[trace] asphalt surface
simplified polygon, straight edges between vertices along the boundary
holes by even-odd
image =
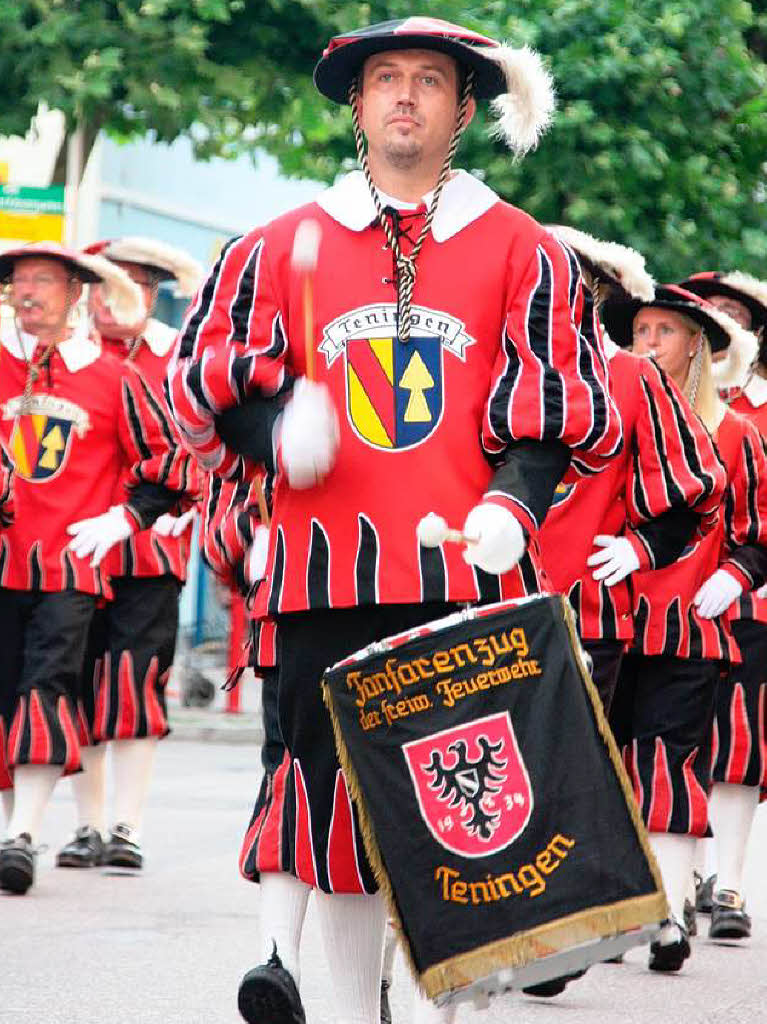
[[[237,1024],[236,991],[240,976],[256,962],[259,889],[237,875],[237,854],[260,778],[258,750],[250,735],[259,733],[253,705],[243,716],[222,716],[220,711],[174,710],[175,738],[161,744],[144,830],[145,869],[140,876],[116,876],[101,868],[84,871],[56,869],[54,852],[70,836],[75,820],[69,782],[60,783],[45,819],[42,839],[49,847],[40,857],[37,883],[25,898],[0,893],[0,1022],[18,1024]],[[678,976],[659,976],[646,971],[646,950],[631,951],[622,966],[599,965],[554,1001],[511,995],[495,1000],[485,1012],[462,1006],[458,1021],[527,1024],[767,1024],[767,806],[759,810],[747,864],[747,890],[755,937],[743,944],[714,944],[705,937],[707,919],[701,917],[702,936],[694,941],[693,957]],[[302,953],[302,990],[309,1024],[329,1024],[336,1020],[325,959],[310,901]],[[412,985],[401,957],[397,959],[392,997],[395,1024],[411,1021]]]

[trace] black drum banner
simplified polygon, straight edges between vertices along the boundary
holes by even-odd
[[[668,916],[665,894],[623,766],[575,637],[571,611],[562,597],[546,596],[464,612],[375,645],[327,670],[323,682],[324,698],[332,717],[338,755],[359,812],[367,854],[401,931],[413,970],[429,998],[446,994],[507,967],[518,968],[571,947],[652,924]]]

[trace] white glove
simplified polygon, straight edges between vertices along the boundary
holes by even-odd
[[[709,619],[719,616],[742,594],[743,586],[729,573],[723,569],[717,569],[703,584],[694,597],[693,602],[702,618]]]
[[[462,557],[469,564],[473,564],[488,573],[499,574],[507,572],[514,567],[525,552],[526,544],[524,533],[520,524],[511,512],[502,506],[487,502],[478,505],[471,509],[466,519],[462,532],[466,538],[476,538],[476,543],[467,543]]]
[[[174,516],[168,513],[161,515],[154,523],[151,529],[159,535],[167,537],[169,536],[178,537],[183,534],[189,524],[194,522],[197,512],[196,507],[192,507],[186,512],[179,516]]]
[[[67,531],[72,537],[69,546],[79,558],[85,558],[88,554],[92,555],[90,566],[94,567],[98,566],[108,551],[115,545],[131,536],[136,531],[121,505],[115,505],[102,515],[72,523],[67,527]]]
[[[259,525],[254,532],[254,537],[245,561],[245,574],[248,582],[251,586],[265,577],[269,540],[269,528],[263,525]]]
[[[767,582],[755,591],[757,597],[762,598],[767,598]]]
[[[603,581],[607,587],[611,587],[623,580],[640,567],[639,559],[629,540],[624,537],[605,535],[594,536],[594,545],[603,549],[587,557],[587,566],[600,566],[592,572],[592,578],[597,581]]]
[[[339,441],[339,428],[337,415],[326,386],[301,377],[296,383],[292,395],[286,406],[280,422],[280,437],[282,462],[290,486],[296,489],[304,489],[317,485],[330,471],[334,463]]]

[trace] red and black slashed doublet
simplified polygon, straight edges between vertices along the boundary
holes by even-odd
[[[610,588],[595,580],[585,561],[594,552],[593,537],[598,534],[623,535],[629,540],[644,570],[666,563],[662,532],[645,529],[655,519],[674,509],[689,508],[699,516],[699,533],[706,533],[715,527],[726,482],[725,472],[711,438],[675,385],[649,360],[618,350],[609,358],[610,382],[623,425],[624,449],[602,473],[579,478],[572,474],[560,485],[539,536],[546,571],[555,590],[567,594],[576,614],[580,635],[583,640],[631,640],[633,636],[632,599],[628,579]]]
[[[225,480],[210,472],[206,477],[203,495],[202,518],[199,541],[201,553],[205,562],[221,582],[231,587],[242,589],[244,582],[243,563],[253,539],[253,533],[259,519],[257,502],[252,492],[254,484],[246,481],[237,482]]]
[[[620,448],[620,421],[609,394],[602,346],[581,334],[581,274],[575,256],[523,213],[507,205],[469,175],[458,175],[446,185],[432,229],[420,252],[413,298],[413,331],[407,346],[397,339],[393,262],[362,177],[351,175],[313,203],[229,244],[189,312],[169,380],[171,405],[185,441],[207,468],[230,479],[247,478],[253,469],[217,435],[215,416],[256,392],[275,395],[289,377],[305,373],[303,279],[291,269],[291,253],[297,224],[308,216],[320,222],[322,238],[313,291],[315,298],[315,377],[327,387],[339,418],[339,447],[334,467],[322,484],[306,491],[291,490],[277,466],[266,580],[257,597],[256,613],[278,615],[280,723],[291,760],[286,764],[282,866],[326,891],[361,892],[375,888],[335,753],[329,719],[320,701],[319,678],[326,665],[365,643],[405,627],[402,615],[434,617],[422,604],[512,597],[540,590],[537,531],[541,514],[525,494],[493,490],[494,469],[518,440],[561,441],[582,464],[598,469]],[[482,499],[510,507],[533,540],[518,568],[500,578],[468,567],[456,546],[426,550],[417,543],[416,524],[432,509],[456,525]],[[408,252],[425,219],[425,207],[390,215],[404,251]],[[305,619],[308,631],[321,630],[316,664],[300,663],[306,640],[293,633]],[[346,633],[342,627],[357,607],[362,620]]]
[[[129,362],[140,378],[146,402],[150,406],[165,437],[167,448],[165,478],[177,482],[179,494],[179,507],[171,512],[176,515],[195,504],[201,497],[201,481],[196,462],[183,446],[174,422],[168,411],[164,391],[167,369],[177,331],[157,321],[151,319],[147,329],[148,339],[140,339]],[[150,529],[140,531],[108,553],[106,567],[110,575],[133,577],[155,577],[170,574],[183,583],[186,577],[193,527],[191,523],[180,537],[164,536]],[[102,338],[103,349],[124,362],[127,357],[125,342],[121,339]],[[124,500],[118,489],[117,502]]]
[[[96,596],[110,591],[105,573],[72,553],[66,528],[71,522],[105,513],[120,489],[128,512],[142,527],[141,483],[178,488],[162,420],[151,405],[136,372],[104,354],[88,339],[70,339],[55,350],[37,380],[27,405],[22,402],[28,367],[15,337],[9,337],[0,357],[0,403],[4,416],[0,429],[15,467],[14,489],[18,511],[14,521],[0,536],[0,594],[20,607],[14,619],[20,632],[14,643],[19,659],[0,682],[16,696],[12,722],[6,721],[9,764],[25,763],[47,751],[53,763],[70,770],[73,741],[79,767],[76,703],[85,651],[86,636]],[[68,611],[57,628],[69,633],[66,658],[52,659],[45,674],[33,669],[59,641],[50,634],[58,613],[53,598],[61,596]],[[37,595],[34,611],[27,614],[27,597]],[[33,703],[30,690],[34,687],[39,692]],[[52,606],[41,613],[40,603]]]
[[[651,830],[705,835],[707,827],[706,805],[700,794],[707,792],[711,779],[713,722],[717,693],[727,686],[726,674],[722,674],[721,662],[741,659],[727,616],[712,620],[700,619],[691,601],[700,586],[720,565],[750,587],[755,582],[765,540],[762,512],[767,494],[767,465],[759,436],[751,425],[728,410],[715,437],[728,478],[722,522],[665,571],[638,574],[635,648],[644,643],[643,652],[624,660],[611,715],[612,727],[623,746],[626,763],[646,823]]]
[[[244,595],[248,595],[251,589],[245,575],[245,563],[253,539],[255,527],[260,523],[260,512],[256,489],[265,486],[269,490],[268,481],[260,474],[249,483],[226,481],[214,474],[207,474],[200,537],[201,554],[207,564],[225,586],[236,588]],[[249,663],[259,674],[261,669],[273,668],[276,664],[276,624],[272,618],[250,618]]]
[[[767,598],[758,595],[756,591],[746,591],[738,600],[729,615],[734,635],[742,656],[742,663],[732,665],[727,678],[722,681],[718,690],[714,739],[713,781],[767,788],[767,636]],[[741,393],[730,402],[730,409],[747,419],[757,428],[764,444],[767,437],[767,381],[754,375]]]
[[[329,388],[339,416],[341,436],[336,464],[322,485],[306,492],[292,491],[278,474],[263,611],[274,613],[361,604],[512,596],[538,589],[534,550],[519,568],[500,579],[476,573],[452,547],[428,550],[418,546],[415,526],[432,508],[457,524],[486,492],[494,472],[485,455],[501,458],[508,444],[524,438],[560,440],[574,449],[579,462],[601,465],[620,447],[620,422],[608,393],[604,354],[579,331],[582,301],[579,270],[574,256],[521,212],[496,200],[483,214],[440,243],[429,235],[421,252],[413,302],[418,341],[406,347],[396,340],[396,298],[383,231],[374,224],[357,231],[347,229],[314,203],[230,243],[188,314],[169,384],[172,408],[186,442],[206,467],[231,478],[248,472],[244,458],[229,450],[215,432],[214,416],[257,389],[277,391],[286,371],[304,373],[302,287],[289,262],[295,230],[302,218],[313,216],[322,226],[322,244],[316,276],[316,377]],[[531,535],[539,526],[525,502],[499,493],[487,498],[510,506]]]
[[[631,581],[634,591],[634,649],[648,655],[667,655],[679,657],[739,661],[740,657],[727,616],[709,620],[701,618],[692,602],[700,586],[719,567],[726,569],[748,590],[762,582],[758,567],[764,556],[753,549],[767,546],[767,458],[756,428],[728,409],[714,437],[727,474],[723,516],[717,527],[695,541],[672,566],[658,571],[636,573]]]

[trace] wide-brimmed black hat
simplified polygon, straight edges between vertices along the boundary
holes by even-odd
[[[731,318],[697,295],[677,285],[657,285],[655,291],[655,297],[648,301],[612,296],[607,299],[600,312],[601,319],[611,339],[619,346],[625,348],[631,347],[633,340],[633,322],[640,309],[650,307],[669,309],[685,316],[697,323],[705,330],[712,352],[722,351],[728,347],[737,335],[735,328],[742,330]]]
[[[717,295],[725,296],[741,303],[749,309],[752,317],[751,330],[757,330],[767,326],[767,283],[751,276],[740,272],[725,273],[721,272],[703,272],[693,275],[680,283],[681,287],[705,298]]]
[[[314,71],[314,82],[322,94],[339,103],[347,103],[351,83],[358,74],[365,60],[374,54],[392,50],[413,49],[436,50],[454,58],[457,62],[475,73],[474,94],[477,98],[488,99],[506,92],[506,79],[501,65],[488,56],[488,51],[499,48],[496,41],[467,29],[436,18],[418,16],[379,23],[337,36],[331,39]]]
[[[555,105],[552,80],[539,55],[527,47],[512,48],[471,30],[433,17],[415,16],[409,18],[379,23],[337,36],[330,40],[314,70],[314,83],[323,95],[339,104],[348,104],[350,87],[359,74],[365,60],[374,54],[405,49],[424,49],[445,53],[474,74],[473,95],[478,99],[492,99],[497,117],[493,132],[519,155],[533,148],[551,121]]]

